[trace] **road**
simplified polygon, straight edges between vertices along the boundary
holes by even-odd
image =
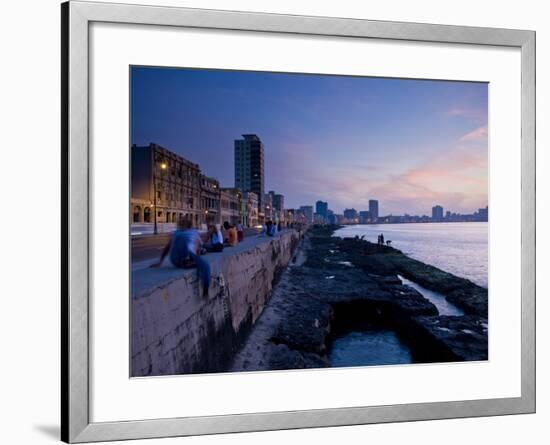
[[[161,233],[163,234],[153,235],[133,236],[131,242],[131,253],[132,263],[136,262],[159,257],[164,247],[169,241],[171,234],[167,233]]]

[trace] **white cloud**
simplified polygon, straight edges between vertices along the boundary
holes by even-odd
[[[487,141],[488,135],[488,130],[487,126],[482,126],[462,136],[460,139],[461,142],[483,142]]]

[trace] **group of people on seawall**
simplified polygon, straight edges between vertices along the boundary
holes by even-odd
[[[279,232],[282,230],[282,226],[280,222],[278,223],[274,223],[273,221],[269,220],[268,219],[267,223],[262,225],[262,234],[268,236],[274,236]]]
[[[201,235],[198,229],[193,228],[191,220],[180,218],[177,224],[177,228],[163,249],[159,260],[150,266],[154,268],[159,267],[163,264],[165,258],[169,255],[173,267],[186,269],[196,267],[204,296],[208,295],[209,288],[212,280],[212,276],[210,263],[204,258],[205,254],[210,253],[221,252],[226,248],[235,246],[244,240],[245,232],[242,224],[231,224],[226,220],[221,227],[215,224],[208,225],[207,233]],[[282,229],[281,223],[275,223],[269,220],[262,227],[261,235],[272,237],[277,235]]]
[[[197,268],[200,281],[202,285],[203,295],[207,295],[212,280],[210,263],[203,256],[208,253],[221,252],[228,247],[233,247],[244,240],[244,227],[240,224],[233,225],[226,221],[223,223],[222,228],[214,224],[209,225],[206,234],[202,235],[198,229],[193,228],[191,221],[184,218],[179,218],[177,225],[177,230],[173,233],[168,242],[163,249],[159,260],[151,265],[151,267],[160,267],[168,254],[173,266],[179,268]]]

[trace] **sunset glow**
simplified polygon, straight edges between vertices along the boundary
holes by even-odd
[[[259,134],[265,146],[266,190],[276,190],[287,197],[286,207],[290,208],[312,203],[322,198],[329,202],[330,208],[339,213],[346,207],[367,208],[369,199],[380,200],[380,214],[430,214],[433,205],[438,204],[454,212],[469,213],[488,204],[488,87],[486,83],[412,80],[336,76],[136,67],[132,69],[131,143],[143,145],[155,142],[200,165],[206,174],[228,187],[234,184],[233,141],[246,133]]]

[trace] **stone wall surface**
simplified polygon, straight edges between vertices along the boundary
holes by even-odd
[[[196,269],[185,270],[168,267],[157,269],[143,269],[132,274],[131,335],[131,364],[132,376],[147,376],[226,371],[234,355],[268,302],[275,282],[288,264],[299,242],[300,234],[293,230],[285,230],[274,238],[262,237],[249,238],[235,247],[225,249],[223,253],[206,255],[212,267],[213,281],[207,296],[203,296],[199,289]]]

